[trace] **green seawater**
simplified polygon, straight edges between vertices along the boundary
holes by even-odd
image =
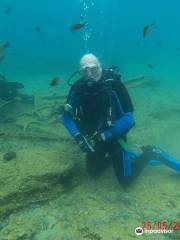
[[[86,159],[66,130],[60,120],[59,114],[63,109],[69,89],[67,82],[70,75],[79,68],[79,61],[82,55],[88,52],[96,54],[104,67],[118,66],[123,81],[140,76],[144,76],[142,84],[129,88],[129,92],[134,104],[136,125],[128,135],[129,147],[140,152],[141,146],[154,144],[158,146],[180,161],[180,80],[180,58],[179,1],[147,0],[124,1],[120,0],[92,0],[52,1],[46,0],[33,1],[1,0],[0,23],[1,34],[0,43],[8,41],[10,45],[4,52],[4,58],[0,64],[0,73],[9,81],[17,81],[25,85],[19,92],[31,97],[32,101],[23,101],[19,98],[9,102],[0,101],[0,240],[104,240],[159,239],[180,239],[180,231],[175,229],[180,227],[180,212],[179,173],[164,165],[156,166],[147,166],[133,183],[126,187],[118,183],[111,166],[99,176],[95,178],[89,176],[86,169]],[[174,233],[160,234],[144,234],[136,237],[135,227],[142,227],[150,221],[152,229],[156,229],[159,222],[165,222],[171,229],[175,228]],[[83,20],[88,23],[87,27],[74,32],[70,32],[70,26]],[[144,25],[155,23],[146,39],[142,35]],[[4,161],[4,154],[10,151],[16,151],[16,158],[9,161]],[[60,85],[53,87],[48,87],[51,81],[55,76],[60,76]],[[38,26],[41,32],[35,31]],[[77,79],[77,74],[73,80]]]

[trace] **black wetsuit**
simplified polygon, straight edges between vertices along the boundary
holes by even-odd
[[[132,173],[130,176],[126,176],[124,168],[124,150],[119,142],[119,138],[126,140],[126,133],[134,126],[133,117],[133,112],[134,110],[133,105],[127,90],[120,79],[120,76],[112,72],[108,72],[108,77],[105,71],[100,81],[88,86],[87,82],[82,79],[75,83],[72,87],[68,96],[67,103],[72,106],[73,113],[73,117],[66,113],[64,113],[62,118],[65,126],[73,136],[78,132],[84,135],[92,135],[95,131],[102,132],[107,130],[108,136],[111,132],[112,136],[108,139],[97,143],[95,153],[91,153],[87,154],[87,169],[90,175],[95,176],[99,175],[110,163],[113,163],[115,173],[119,181],[127,183],[131,181],[139,172],[143,165],[139,165],[136,163],[132,163]],[[117,128],[109,127],[107,123],[108,121],[108,110],[110,106],[112,111],[111,118]],[[109,78],[115,80],[111,82],[110,97],[109,96],[109,88],[103,85],[103,81]],[[125,120],[122,124],[121,119],[125,116]]]

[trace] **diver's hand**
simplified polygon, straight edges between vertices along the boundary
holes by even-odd
[[[86,137],[85,138],[82,134],[78,133],[75,137],[74,136],[75,140],[79,146],[82,151],[86,153],[94,153],[95,151],[93,147]]]
[[[103,143],[104,143],[105,139],[103,137],[102,133],[96,132],[94,134],[89,137],[89,141],[92,147],[94,148],[95,152],[96,152],[101,148]]]

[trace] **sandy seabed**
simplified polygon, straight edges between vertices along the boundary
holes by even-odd
[[[0,201],[4,204],[1,210],[0,239],[5,240],[68,240],[72,239],[107,240],[136,239],[135,228],[150,221],[152,228],[157,228],[157,222],[165,222],[169,225],[173,222],[180,222],[180,202],[179,183],[180,177],[179,173],[165,166],[147,166],[136,180],[128,187],[121,186],[115,177],[111,167],[106,170],[99,178],[92,178],[87,175],[84,156],[79,151],[55,115],[51,116],[50,111],[51,106],[62,104],[66,100],[51,99],[45,103],[47,107],[44,111],[42,107],[45,101],[40,101],[40,107],[35,109],[40,115],[16,116],[16,125],[25,133],[47,134],[50,138],[46,140],[42,138],[28,139],[1,138],[0,166]],[[130,93],[135,106],[136,125],[129,135],[129,143],[133,149],[140,150],[141,145],[156,144],[173,156],[180,159],[180,125],[179,121],[180,115],[180,95],[177,88],[166,85],[157,85],[131,89]],[[36,86],[32,85],[31,77],[26,78],[27,87],[24,92],[37,95],[51,95],[55,94],[66,95],[67,89],[64,84],[53,89],[49,89],[48,82],[52,75],[47,76],[36,76],[37,82]],[[140,239],[180,239],[179,230],[171,234],[143,234]],[[17,152],[17,158],[8,162],[3,161],[3,152],[14,148]],[[0,128],[3,132],[7,130],[9,134],[13,132],[13,125],[1,123]],[[68,171],[67,177],[71,178],[72,183],[67,184],[64,175]],[[59,137],[59,142],[54,139]]]

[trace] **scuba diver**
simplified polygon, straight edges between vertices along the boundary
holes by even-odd
[[[85,54],[80,61],[80,70],[81,78],[73,84],[70,90],[64,110],[61,117],[64,125],[75,140],[82,151],[86,153],[87,161],[87,169],[90,175],[95,176],[99,175],[109,164],[113,164],[115,174],[120,183],[129,183],[138,176],[142,169],[150,162],[153,164],[163,163],[180,172],[180,162],[170,156],[156,146],[148,146],[142,147],[142,153],[139,153],[131,151],[127,148],[127,134],[135,124],[134,115],[134,108],[128,92],[121,80],[120,75],[115,71],[115,67],[106,69],[103,69],[97,57],[92,54]]]
[[[16,82],[8,82],[4,76],[0,74],[0,99],[6,101],[13,100],[18,94],[18,89],[20,89],[24,88],[24,85],[22,83]]]

